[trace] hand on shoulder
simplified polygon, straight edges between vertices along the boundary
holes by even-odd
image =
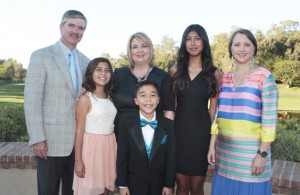
[[[221,80],[222,76],[223,76],[223,72],[219,69],[215,69],[217,70],[215,71],[214,75],[218,81]]]
[[[78,96],[79,100],[81,96],[82,97],[85,93],[86,95],[86,91],[87,92],[85,88],[81,88],[79,92]]]

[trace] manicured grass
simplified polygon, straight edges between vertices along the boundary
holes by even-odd
[[[1,83],[0,81],[0,103],[19,103],[23,104],[24,102],[24,83]]]
[[[278,84],[279,92],[279,110],[283,110],[300,111],[300,89],[299,87],[287,88],[282,84]],[[24,103],[24,92],[23,94],[24,88],[24,83],[0,83],[0,103]]]
[[[280,84],[278,85],[279,91],[279,110],[285,110],[300,111],[300,89],[299,87],[287,88],[282,84]]]

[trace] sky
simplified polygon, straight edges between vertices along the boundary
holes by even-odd
[[[99,56],[103,53],[108,53],[114,58],[118,58],[121,53],[126,53],[126,47],[129,37],[136,32],[142,31],[148,34],[154,44],[159,44],[163,36],[168,36],[174,39],[179,45],[183,31],[191,24],[200,24],[206,29],[211,43],[213,40],[213,36],[220,33],[229,33],[234,26],[250,29],[258,29],[266,32],[274,24],[278,25],[281,21],[290,20],[300,22],[300,0],[248,0],[246,1],[236,0],[132,0],[24,0],[1,0],[0,19],[1,23],[0,34],[0,59],[5,59],[12,58],[23,64],[24,69],[28,67],[31,53],[37,49],[56,43],[60,38],[59,23],[64,12],[71,9],[75,9],[80,11],[86,16],[88,21],[87,28],[81,41],[76,47],[91,59]]]

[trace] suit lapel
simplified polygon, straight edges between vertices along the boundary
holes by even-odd
[[[142,153],[144,157],[148,159],[146,152],[146,149],[144,140],[140,124],[139,123],[135,125],[129,130],[132,137],[141,153]]]
[[[162,138],[163,140],[164,135],[166,135],[166,133],[161,127],[158,121],[158,125],[156,129],[155,130],[152,146],[151,153],[149,161],[151,162],[153,158],[157,152],[161,144]]]
[[[71,76],[69,71],[67,62],[59,45],[59,43],[56,43],[54,46],[54,55],[53,59],[55,60],[55,63],[58,68],[61,72],[64,78],[65,79],[68,86],[72,92],[74,96],[74,97],[78,98],[75,95],[75,93]]]

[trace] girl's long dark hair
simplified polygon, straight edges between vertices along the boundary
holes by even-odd
[[[111,75],[111,77],[109,81],[105,87],[105,92],[110,98],[111,96],[113,84],[113,71],[112,66],[109,60],[105,58],[101,57],[98,58],[96,58],[90,61],[87,67],[85,74],[85,78],[83,83],[82,86],[85,90],[90,92],[94,92],[96,88],[95,82],[93,80],[93,74],[97,67],[99,62],[103,62],[108,64]]]
[[[208,88],[208,92],[211,97],[215,97],[217,93],[217,81],[214,75],[216,68],[213,64],[211,50],[208,37],[206,32],[204,28],[198,24],[193,24],[188,26],[184,32],[182,38],[181,45],[178,53],[177,62],[177,70],[175,74],[174,74],[172,90],[176,95],[181,93],[189,87],[189,76],[188,72],[189,60],[189,54],[186,48],[186,40],[188,35],[191,31],[195,31],[201,39],[203,43],[203,50],[201,54],[202,62],[202,70],[203,76],[207,82]]]

